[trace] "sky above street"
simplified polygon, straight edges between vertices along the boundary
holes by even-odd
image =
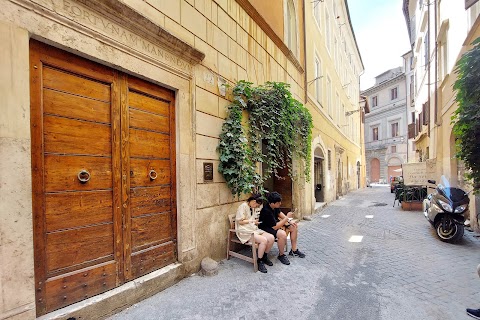
[[[361,90],[367,89],[374,85],[376,76],[392,68],[402,66],[402,55],[410,50],[407,29],[402,9],[403,0],[348,0],[349,10],[357,42],[364,65],[365,71],[361,78]]]

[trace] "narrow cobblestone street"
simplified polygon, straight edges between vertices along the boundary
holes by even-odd
[[[305,259],[291,258],[291,266],[282,265],[275,257],[277,253],[276,244],[270,255],[275,265],[266,274],[254,273],[250,264],[235,258],[221,261],[218,275],[211,277],[192,276],[160,293],[113,316],[110,320],[131,319],[342,319],[389,320],[420,319],[445,320],[472,319],[465,314],[465,308],[480,308],[480,280],[476,273],[476,267],[480,262],[480,239],[471,232],[465,231],[464,239],[456,245],[443,243],[437,239],[432,228],[420,212],[404,211],[399,207],[392,207],[394,197],[388,187],[377,186],[351,193],[327,206],[310,221],[301,221],[299,248],[308,255]],[[362,242],[348,242],[352,235],[363,236]]]

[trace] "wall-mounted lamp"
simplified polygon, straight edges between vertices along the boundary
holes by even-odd
[[[324,76],[319,76],[307,82],[307,85],[309,85],[315,81],[323,77]]]

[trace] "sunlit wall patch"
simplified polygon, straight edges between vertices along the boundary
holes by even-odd
[[[354,235],[350,237],[348,241],[351,242],[362,242],[363,236],[355,235]]]

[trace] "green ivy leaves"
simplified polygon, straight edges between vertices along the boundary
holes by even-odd
[[[467,173],[467,178],[473,180],[474,186],[477,194],[480,190],[480,143],[479,139],[480,135],[480,37],[473,42],[475,48],[465,53],[457,63],[456,70],[458,77],[454,85],[456,92],[456,100],[459,106],[452,117],[453,127],[453,132],[456,138],[457,152],[456,156],[464,161],[467,168],[470,169]]]
[[[222,127],[218,149],[220,154],[219,172],[223,174],[233,195],[252,192],[253,189],[262,190],[262,184],[273,174],[278,176],[278,170],[288,167],[290,176],[295,179],[296,173],[292,168],[292,159],[297,158],[303,160],[304,174],[308,182],[310,178],[310,171],[312,128],[312,118],[308,110],[300,102],[293,98],[288,84],[275,82],[267,82],[264,86],[253,87],[251,82],[239,81],[233,89],[233,101],[228,110],[228,116]],[[248,111],[248,126],[246,130],[242,125],[242,110]],[[257,173],[257,163],[263,163],[265,168],[262,177]],[[262,140],[264,144],[264,150],[262,150]]]

